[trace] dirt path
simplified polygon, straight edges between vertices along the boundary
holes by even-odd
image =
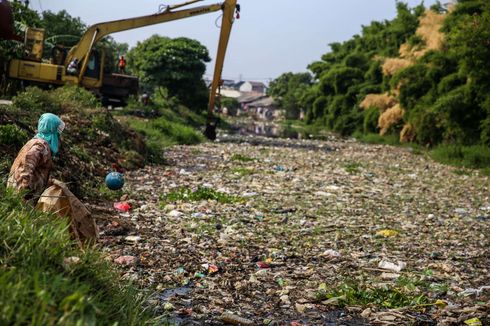
[[[471,291],[490,284],[490,179],[475,172],[463,172],[436,163],[407,149],[363,144],[342,140],[329,141],[255,140],[240,144],[232,142],[175,147],[166,153],[169,166],[149,167],[126,175],[133,210],[114,216],[112,224],[104,223],[102,242],[110,257],[118,261],[125,276],[147,288],[158,289],[150,303],[177,323],[220,325],[219,316],[226,311],[245,317],[255,324],[284,325],[356,325],[370,323],[406,324],[457,323],[476,317],[488,322],[490,290]],[[177,201],[164,196],[182,187],[232,203],[221,203],[215,200],[190,201],[192,196]]]

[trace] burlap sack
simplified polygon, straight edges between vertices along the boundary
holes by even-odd
[[[41,211],[57,214],[58,216],[70,218],[70,227],[71,231],[76,238],[82,242],[95,241],[98,239],[98,228],[88,209],[74,196],[64,183],[55,180],[52,185],[43,192],[35,208]]]

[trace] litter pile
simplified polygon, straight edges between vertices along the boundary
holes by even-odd
[[[489,178],[474,172],[463,175],[454,173],[453,168],[438,164],[407,149],[376,145],[366,145],[344,140],[326,142],[304,141],[305,147],[220,143],[173,147],[167,154],[169,166],[151,166],[126,174],[127,208],[118,212],[107,206],[107,219],[100,221],[102,248],[126,277],[155,292],[149,302],[152,307],[178,324],[186,322],[215,325],[226,323],[263,325],[314,325],[336,323],[362,325],[374,322],[384,324],[489,323],[490,213]]]

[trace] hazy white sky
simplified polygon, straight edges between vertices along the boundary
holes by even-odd
[[[355,34],[360,33],[362,25],[367,25],[374,20],[380,21],[393,18],[396,14],[395,0],[245,0],[239,1],[242,9],[241,18],[235,21],[223,70],[223,78],[265,81],[275,78],[285,72],[301,72],[307,70],[307,65],[314,61],[319,60],[322,54],[329,52],[328,43],[346,41]],[[166,2],[151,0],[120,1],[109,0],[63,1],[59,0],[31,0],[31,8],[38,10],[50,10],[56,12],[63,9],[67,10],[72,16],[79,17],[88,25],[100,22],[133,17],[157,12],[160,4],[173,4],[185,1],[173,0]],[[217,12],[205,15],[114,34],[112,36],[119,42],[125,42],[132,46],[154,34],[175,37],[183,36],[196,39],[206,46],[214,60],[220,29],[215,25],[222,12]],[[219,1],[206,0],[190,6],[197,6],[215,3]],[[404,0],[412,7],[419,4],[422,0]],[[207,75],[211,75],[214,66],[214,61],[208,65]],[[437,1],[426,0],[424,5],[429,6]]]

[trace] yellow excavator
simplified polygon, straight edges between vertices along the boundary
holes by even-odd
[[[105,54],[101,51],[96,51],[95,46],[101,39],[112,33],[124,31],[146,26],[222,11],[222,18],[220,35],[208,105],[208,119],[205,134],[210,139],[216,139],[216,122],[213,115],[218,88],[220,84],[225,55],[234,19],[239,18],[240,6],[236,0],[226,0],[221,3],[184,9],[178,9],[205,0],[193,0],[182,3],[164,7],[159,13],[143,16],[100,23],[90,26],[81,38],[79,42],[68,51],[63,51],[63,48],[55,47],[52,52],[51,62],[43,62],[44,30],[36,28],[27,28],[25,35],[25,56],[21,59],[14,59],[9,62],[8,77],[28,81],[39,84],[64,85],[68,84],[79,85],[91,90],[102,98],[113,98],[123,100],[132,94],[137,93],[138,85],[138,79],[133,76],[105,72],[104,66]],[[68,69],[71,63],[72,69],[75,62],[76,70]]]

